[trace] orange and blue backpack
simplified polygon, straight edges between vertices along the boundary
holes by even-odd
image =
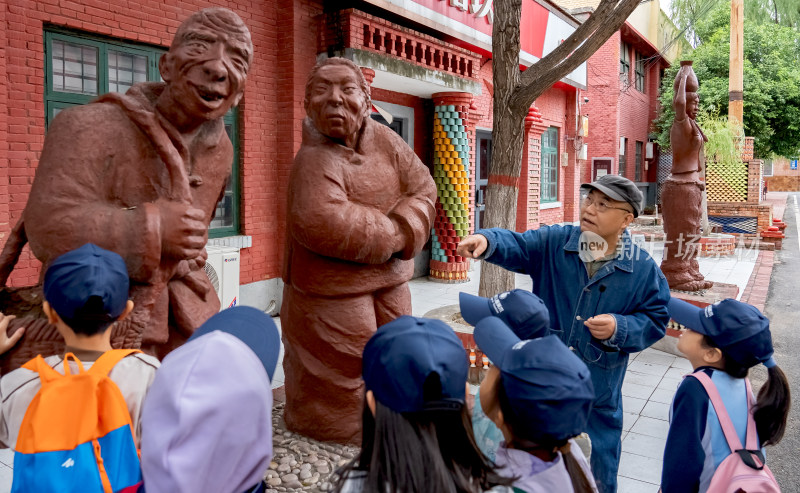
[[[30,404],[22,421],[15,449],[12,493],[53,492],[113,493],[141,481],[141,470],[129,411],[121,391],[108,374],[117,362],[138,350],[112,350],[105,353],[86,371],[80,361],[71,353],[65,354],[63,375],[48,365],[41,355],[27,362],[23,367],[38,373],[41,381],[41,388]],[[80,369],[76,374],[71,371],[69,363],[71,358]]]

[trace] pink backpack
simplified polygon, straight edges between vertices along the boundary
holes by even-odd
[[[711,479],[707,493],[780,493],[780,488],[769,468],[765,465],[765,460],[758,443],[755,423],[752,412],[754,401],[749,380],[745,378],[748,403],[748,417],[746,435],[746,448],[743,448],[732,422],[725,408],[721,397],[716,387],[709,376],[702,371],[688,375],[698,379],[705,389],[713,405],[728,444],[732,453],[721,462]]]

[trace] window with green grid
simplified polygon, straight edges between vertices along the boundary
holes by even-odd
[[[69,32],[45,31],[46,71],[45,106],[47,124],[64,108],[88,103],[99,95],[109,92],[126,92],[134,83],[161,80],[157,62],[166,49],[132,44],[116,40]],[[224,116],[225,128],[233,144],[234,152],[231,177],[221,200],[217,205],[215,217],[209,227],[209,238],[239,234],[239,197],[240,193],[238,151],[238,112],[235,107]]]
[[[541,203],[552,203],[558,200],[558,127],[550,127],[542,134],[541,143]]]

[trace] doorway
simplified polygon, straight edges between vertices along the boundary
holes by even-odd
[[[477,150],[476,154],[477,158],[476,166],[475,187],[475,216],[474,221],[475,231],[483,227],[485,212],[485,202],[486,192],[491,164],[492,148],[492,135],[490,131],[477,130],[476,134]]]

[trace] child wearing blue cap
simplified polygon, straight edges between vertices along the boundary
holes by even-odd
[[[702,308],[672,297],[668,306],[671,318],[686,327],[678,342],[678,349],[686,355],[693,367],[693,374],[681,382],[671,405],[670,427],[665,448],[661,485],[663,493],[707,492],[715,484],[712,480],[721,463],[734,452],[729,444],[738,439],[740,445],[749,443],[747,457],[753,456],[763,464],[763,453],[758,447],[777,444],[783,438],[790,404],[790,391],[785,375],[775,363],[768,319],[751,305],[730,298]],[[757,402],[753,397],[747,377],[749,368],[761,363],[767,367],[769,378],[759,392]],[[729,441],[718,416],[718,405],[722,406],[732,425],[733,441]],[[747,422],[754,420],[757,440],[753,438]],[[710,391],[718,396],[711,397],[703,383],[710,384]]]
[[[50,323],[56,327],[66,343],[65,354],[71,353],[88,369],[105,352],[112,349],[110,341],[113,324],[127,316],[133,308],[133,302],[128,299],[129,279],[125,262],[119,255],[90,243],[56,258],[46,270],[43,284],[44,298],[43,309]],[[31,402],[42,386],[37,372],[24,368],[20,368],[3,376],[0,382],[0,446],[14,448],[22,421]],[[109,375],[119,388],[128,406],[137,442],[142,433],[140,415],[145,396],[159,366],[159,361],[154,357],[136,352],[124,358],[114,366]],[[47,364],[63,374],[65,355],[53,355],[45,358]],[[70,367],[74,374],[78,369],[77,364],[70,360]]]
[[[532,293],[516,290],[489,299],[461,294],[462,317],[475,325],[474,336],[476,343],[493,364],[480,388],[480,401],[487,416],[494,422],[504,438],[496,452],[496,464],[504,475],[516,477],[513,488],[530,493],[562,492],[567,493],[598,492],[588,462],[572,438],[585,431],[591,406],[595,396],[589,371],[585,364],[554,335],[548,335],[549,314],[542,301]]]
[[[404,316],[380,327],[367,343],[363,353],[363,376],[366,391],[363,415],[361,454],[339,472],[340,480],[333,491],[347,493],[372,492],[406,493],[441,492],[476,493],[496,488],[491,491],[510,491],[506,486],[512,480],[501,477],[475,444],[468,412],[465,405],[468,365],[463,345],[450,327],[438,320]]]
[[[516,289],[488,298],[481,297],[462,292],[458,294],[462,317],[468,323],[474,326],[478,322],[486,317],[495,316],[504,321],[517,335],[520,339],[525,340],[543,337],[549,334],[549,312],[541,299],[530,291]],[[473,431],[478,445],[481,450],[490,460],[495,461],[497,450],[503,440],[502,433],[484,411],[481,403],[480,388],[475,397],[472,413]],[[497,371],[490,368],[489,372]]]

